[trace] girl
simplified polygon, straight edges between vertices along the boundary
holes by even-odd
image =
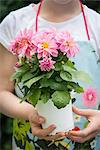
[[[9,94],[9,100],[14,98],[11,93],[14,88],[14,84],[9,81],[9,77],[10,77],[13,71],[13,67],[17,59],[10,54],[7,50],[5,50],[9,48],[9,44],[11,40],[15,38],[19,31],[25,28],[30,28],[37,31],[46,28],[50,28],[54,27],[58,30],[68,30],[80,46],[80,51],[78,55],[74,59],[77,68],[84,70],[92,76],[93,82],[87,86],[83,84],[86,88],[85,93],[83,98],[80,96],[76,96],[77,102],[76,100],[75,105],[81,108],[87,108],[85,110],[74,107],[72,108],[75,113],[75,124],[76,126],[75,130],[79,130],[79,126],[82,130],[78,131],[71,131],[68,133],[59,133],[53,136],[48,136],[50,132],[51,132],[56,128],[55,125],[52,125],[46,129],[41,129],[40,125],[44,120],[43,118],[39,125],[34,119],[31,124],[32,134],[30,130],[28,123],[24,121],[16,120],[14,122],[14,150],[18,149],[16,148],[30,150],[28,149],[43,150],[86,150],[90,150],[92,149],[99,150],[100,148],[99,142],[100,138],[99,134],[100,130],[100,118],[99,120],[100,110],[93,110],[93,109],[98,109],[99,102],[97,100],[97,105],[94,106],[96,99],[99,99],[96,92],[100,90],[100,82],[99,78],[100,74],[100,65],[97,61],[99,62],[100,56],[100,27],[99,23],[100,21],[100,17],[97,13],[83,5],[79,0],[41,0],[41,2],[37,5],[32,4],[28,6],[18,10],[10,13],[4,20],[1,24],[0,27],[1,32],[0,37],[1,44],[0,57],[1,62],[3,62],[0,67],[1,69],[0,78],[3,80],[0,80],[1,91],[3,91],[2,99],[7,99]],[[19,98],[21,95],[20,91],[16,86],[16,93]],[[93,103],[93,107],[89,110],[87,104],[90,104],[89,108]],[[56,141],[59,137],[63,140]],[[87,119],[90,122],[87,126]],[[87,117],[86,119],[82,117],[81,116]],[[10,91],[7,94],[6,91]],[[84,98],[84,101],[80,100]],[[35,118],[36,114],[33,118]],[[81,143],[86,142],[83,144]]]

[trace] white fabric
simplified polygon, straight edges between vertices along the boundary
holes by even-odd
[[[0,25],[0,41],[7,49],[9,48],[9,44],[11,41],[11,40],[15,38],[17,34],[21,29],[28,28],[32,27],[34,30],[35,26],[35,19],[36,13],[34,9],[33,4],[32,4],[28,6],[12,12],[4,19]],[[50,27],[55,27],[60,30],[65,29],[63,30],[68,30],[73,36],[77,41],[83,40],[87,40],[87,37],[84,23],[82,13],[77,16],[71,19],[60,23],[56,23],[50,22],[44,19],[39,16],[39,30]],[[100,54],[100,14],[99,14],[94,11],[90,9],[86,6],[84,6],[85,10],[85,12],[89,28],[89,32],[91,39],[92,43],[97,50],[98,53],[96,54]]]

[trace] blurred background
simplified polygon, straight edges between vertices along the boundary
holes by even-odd
[[[12,139],[12,135],[13,127],[12,129],[13,123],[13,119],[11,119],[1,114],[0,117],[0,148],[1,148],[0,150],[10,150],[12,149],[11,144]],[[32,3],[37,3],[40,1],[38,0],[0,0],[0,23],[4,18],[5,16],[9,14],[9,12],[11,12],[12,11],[28,5]],[[87,5],[89,7],[97,11],[98,12],[100,12],[100,0],[83,0],[83,3]]]

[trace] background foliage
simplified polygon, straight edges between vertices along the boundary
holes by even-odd
[[[9,14],[9,12],[10,12],[19,8],[29,5],[31,3],[37,3],[40,1],[38,0],[0,0],[0,22],[2,21],[5,16]],[[0,139],[1,143],[2,150],[11,150],[12,131],[12,119],[10,119],[3,115],[1,115],[1,130],[2,128],[1,133],[1,135],[2,139]],[[100,1],[98,0],[84,0],[84,3],[91,8],[99,12],[100,12]]]

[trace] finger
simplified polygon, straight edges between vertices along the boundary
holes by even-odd
[[[52,136],[48,136],[42,138],[47,141],[51,141],[55,140],[64,139],[65,137],[65,133],[59,133]]]
[[[83,143],[83,138],[82,137],[72,136],[67,137],[72,141],[80,143]]]
[[[87,117],[93,115],[94,115],[95,111],[90,109],[80,109],[74,106],[72,108],[73,112],[81,116],[83,116]]]
[[[30,117],[30,122],[33,123],[37,124],[41,124],[45,122],[45,118],[41,116],[37,113],[37,111],[34,113],[35,114]]]
[[[94,138],[95,137],[97,133],[96,132],[84,138],[75,136],[69,136],[70,139],[75,142],[82,143],[83,143],[89,140],[90,139]]]
[[[93,138],[96,137],[97,133],[98,132],[95,132],[91,134],[85,138],[84,137],[84,141],[88,141],[88,140]]]
[[[32,128],[32,134],[39,137],[44,137],[50,134],[56,127],[55,125],[52,125],[47,128],[43,129],[42,129],[38,126],[37,125],[33,125]]]
[[[95,132],[96,132],[96,128],[93,128],[96,126],[92,123],[91,123],[87,126],[88,127],[84,129],[79,131],[69,131],[69,135],[77,136],[82,137],[86,137],[91,134]]]
[[[65,136],[68,137],[69,135],[69,131],[67,132],[65,132]]]

